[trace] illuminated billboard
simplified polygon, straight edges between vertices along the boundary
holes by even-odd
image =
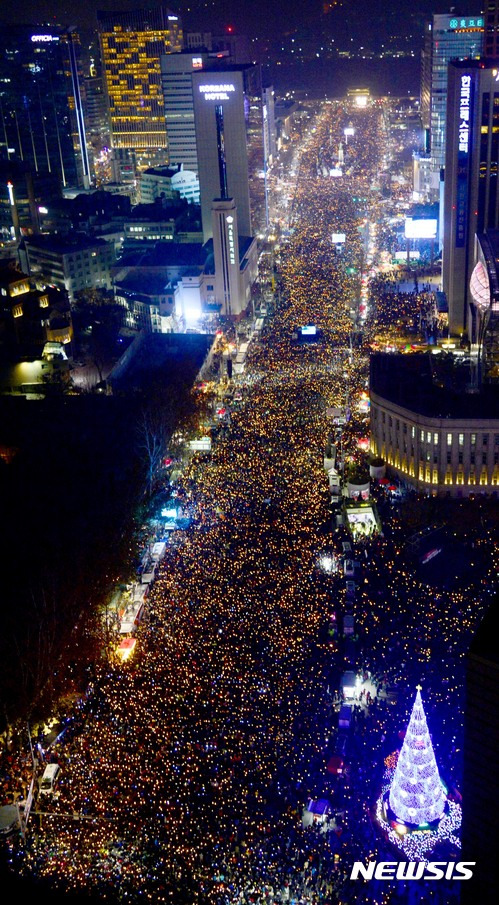
[[[460,81],[459,110],[459,118],[457,123],[458,135],[456,210],[456,228],[455,247],[464,248],[466,241],[468,214],[468,178],[470,143],[471,134],[470,125],[473,120],[473,82],[471,73],[462,73]]]
[[[405,218],[405,237],[411,239],[435,239],[437,234],[437,219],[425,219]]]
[[[302,336],[315,336],[317,332],[317,330],[316,326],[312,325],[307,325],[300,328],[300,333],[301,331]]]
[[[396,251],[394,257],[395,261],[401,261],[406,260],[407,256],[407,251]],[[420,251],[410,251],[409,256],[410,260],[420,260]]]

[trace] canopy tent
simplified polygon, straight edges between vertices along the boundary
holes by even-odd
[[[344,761],[342,757],[338,755],[333,755],[330,759],[327,764],[327,771],[333,775],[341,775],[344,770]]]
[[[307,810],[311,813],[318,817],[325,818],[332,810],[331,804],[328,800],[324,799],[315,800],[309,799],[307,806]]]

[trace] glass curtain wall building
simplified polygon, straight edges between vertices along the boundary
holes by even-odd
[[[89,182],[89,169],[82,104],[82,76],[80,60],[80,39],[75,29],[47,28],[36,26],[12,26],[2,31],[0,39],[0,157],[9,163],[19,163],[30,169],[34,176],[51,176],[63,186],[87,186]]]
[[[160,58],[164,54],[179,52],[182,48],[182,27],[180,17],[162,5],[151,9],[146,8],[129,11],[98,12],[98,21],[104,81],[109,111],[112,148],[131,148],[137,152],[139,165],[149,166],[153,163],[167,163],[167,145],[164,102],[161,80]],[[141,153],[150,159],[140,160]]]
[[[478,58],[482,53],[484,37],[484,16],[470,16],[460,17],[450,14],[432,16],[432,21],[427,23],[425,29],[425,39],[422,64],[422,109],[423,127],[429,131],[430,173],[431,200],[439,200],[440,171],[445,164],[446,119],[448,65],[450,61],[471,58]]]

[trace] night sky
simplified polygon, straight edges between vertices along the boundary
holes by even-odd
[[[172,9],[179,11],[188,29],[221,27],[230,24],[250,36],[261,36],[277,38],[285,31],[301,25],[319,29],[327,25],[328,20],[333,31],[335,11],[328,17],[323,15],[323,0],[253,0],[246,2],[239,0],[186,0],[181,3],[170,3]],[[99,9],[128,9],[157,4],[154,0],[91,0],[77,4],[72,0],[28,0],[24,3],[14,0],[0,0],[0,19],[17,23],[50,21],[90,28],[96,25],[95,12]],[[371,0],[368,11],[372,17],[379,10],[379,25],[386,21],[387,31],[418,33],[425,18],[432,13],[449,11],[452,5],[458,14],[478,14],[484,4],[478,0],[454,0],[454,4],[432,0],[412,0],[409,9],[398,0]],[[336,14],[344,18],[349,15],[358,24],[359,38],[363,37],[362,24],[366,8],[365,0],[338,0]]]

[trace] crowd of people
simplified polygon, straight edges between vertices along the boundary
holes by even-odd
[[[349,405],[353,414],[343,430],[344,460],[362,461],[357,436],[365,434],[367,417],[355,411],[367,381],[369,342],[345,355],[351,328],[350,308],[355,305],[362,243],[353,189],[368,194],[383,148],[379,109],[348,112],[357,129],[349,147],[351,180],[301,180],[297,196],[298,226],[281,253],[281,303],[258,343],[250,346],[243,399],[208,461],[191,465],[177,482],[177,499],[193,516],[189,528],[172,535],[148,599],[148,617],[137,633],[136,653],[126,664],[113,660],[97,667],[86,694],[67,716],[63,735],[44,755],[62,766],[57,796],[32,810],[26,841],[9,854],[14,870],[65,891],[84,890],[109,902],[240,903],[320,903],[389,901],[377,882],[360,886],[349,881],[351,863],[389,850],[372,817],[386,758],[397,746],[420,679],[430,722],[435,725],[437,758],[448,772],[456,771],[464,652],[485,606],[481,581],[494,572],[486,535],[481,538],[485,566],[467,590],[436,590],[421,583],[405,554],[406,529],[400,510],[381,506],[384,530],[365,543],[366,555],[356,574],[356,641],[348,647],[340,633],[332,639],[326,631],[333,611],[339,621],[345,607],[345,583],[340,572],[325,575],[317,565],[322,551],[333,547],[339,558],[341,534],[332,531],[329,487],[322,460],[332,430],[328,410]],[[347,667],[368,669],[373,682],[396,692],[361,701],[349,732],[344,774],[333,777],[326,768],[336,744],[341,672]],[[316,148],[344,128],[345,110],[340,104],[327,106],[316,122]],[[308,800],[326,797],[332,807],[328,821],[303,825],[302,816]],[[389,890],[391,903],[424,901],[423,885]],[[319,341],[296,347],[291,338],[298,327],[313,323],[320,329]],[[346,233],[345,251],[335,256],[331,243],[332,230]],[[431,901],[449,904],[457,893],[443,883]],[[317,152],[311,146],[302,160],[303,174],[312,173]]]

